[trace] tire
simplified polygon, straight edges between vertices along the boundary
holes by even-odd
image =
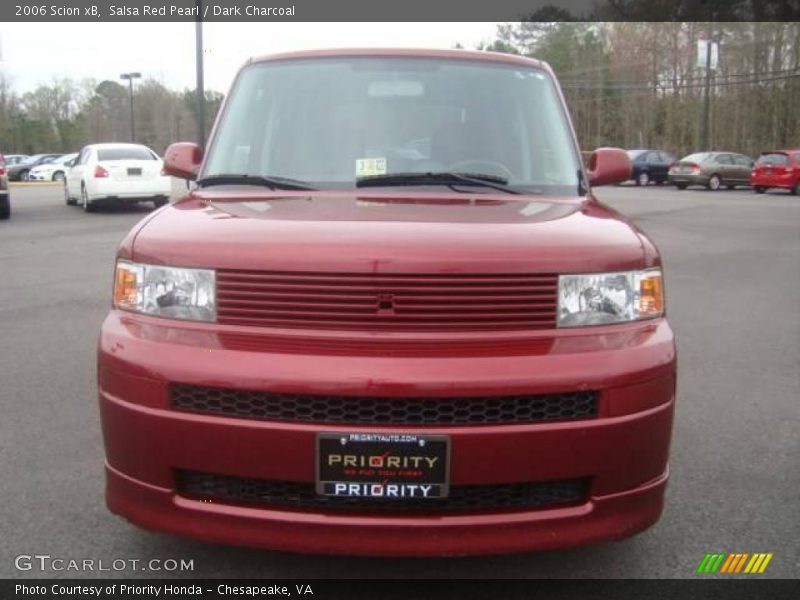
[[[706,185],[706,188],[711,191],[718,191],[723,183],[721,179],[718,174],[714,174],[710,176],[708,181]]]
[[[64,172],[60,171],[56,171],[52,176],[52,181],[56,182],[60,181],[64,181],[65,177],[65,176]]]
[[[761,186],[755,186],[754,189],[757,194],[761,194],[765,193],[766,189],[765,187]]]
[[[73,198],[69,196],[68,187],[67,189],[66,181],[64,181],[64,192],[65,204],[69,206],[73,206],[77,204],[77,201]]]
[[[666,182],[663,180],[657,180],[655,181],[656,185],[660,186],[664,184]]]
[[[161,198],[157,198],[153,199],[153,203],[156,209],[168,204],[169,200],[167,198],[159,197]]]
[[[728,190],[735,190],[736,186],[734,185],[728,185],[726,186]]]
[[[19,172],[19,180],[22,181],[28,181],[28,178],[29,170],[26,169]]]
[[[798,180],[790,191],[792,195],[796,196],[800,195],[800,180]]]
[[[639,186],[646,186],[650,183],[650,179],[648,174],[646,172],[642,172],[637,176],[636,181],[636,185]]]
[[[90,213],[95,211],[93,204],[89,199],[84,184],[81,187],[81,204],[83,208],[84,212]]]
[[[0,220],[6,220],[10,218],[11,210],[10,202],[10,198],[9,194],[4,194],[6,195],[0,196]]]
[[[675,184],[678,190],[685,190],[688,186],[688,184],[684,183],[677,183]]]

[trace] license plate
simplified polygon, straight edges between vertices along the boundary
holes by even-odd
[[[127,175],[132,176],[138,176],[142,175],[142,169],[140,168],[128,168],[127,171]]]
[[[436,435],[363,433],[320,433],[317,437],[317,493],[324,496],[361,497],[391,500],[412,498],[425,499],[445,498],[448,494],[450,445],[448,436]]]

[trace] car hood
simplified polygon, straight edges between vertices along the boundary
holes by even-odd
[[[638,231],[618,213],[590,198],[583,199],[485,194],[401,193],[270,192],[234,191],[229,188],[197,191],[148,218],[132,239],[130,259],[145,263],[193,267],[269,270],[368,272],[590,272],[643,268],[646,258]]]

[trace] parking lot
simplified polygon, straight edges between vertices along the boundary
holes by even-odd
[[[669,317],[679,339],[678,403],[666,510],[657,526],[625,542],[554,552],[498,557],[439,559],[359,559],[304,556],[216,546],[138,530],[106,511],[103,498],[103,450],[95,394],[95,339],[110,300],[112,267],[116,245],[129,228],[152,209],[152,205],[111,209],[92,214],[65,205],[60,186],[28,185],[12,188],[12,220],[0,223],[0,363],[2,370],[2,456],[0,474],[4,489],[0,513],[0,577],[64,576],[64,572],[15,571],[14,557],[21,554],[45,554],[66,559],[192,559],[195,571],[168,575],[202,577],[460,577],[515,578],[538,577],[691,577],[706,552],[774,552],[766,577],[796,577],[800,568],[798,502],[800,472],[800,199],[783,192],[676,190],[670,187],[611,187],[598,189],[598,196],[636,221],[659,245],[665,262]],[[69,572],[69,576],[160,576],[156,573],[128,570],[117,573]]]

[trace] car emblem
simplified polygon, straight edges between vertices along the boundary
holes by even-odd
[[[395,307],[394,298],[392,294],[385,293],[387,294],[379,294],[377,300],[377,314],[381,316],[395,315]]]

